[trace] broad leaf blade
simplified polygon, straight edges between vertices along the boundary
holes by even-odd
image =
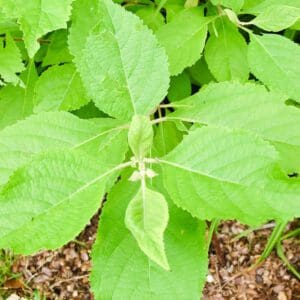
[[[33,101],[34,89],[35,85],[38,75],[33,61],[31,60],[28,64],[26,69],[20,76],[24,83],[25,87],[15,86],[11,84],[7,85],[0,90],[0,129],[1,129],[14,123],[19,120],[21,120],[33,113]]]
[[[13,172],[15,170],[30,160],[33,155],[53,149],[63,149],[72,148],[81,149],[89,153],[101,156],[107,159],[107,163],[124,158],[124,154],[127,150],[126,131],[117,136],[116,132],[125,130],[121,123],[115,120],[107,119],[103,119],[97,124],[85,120],[81,120],[69,113],[63,112],[58,112],[54,113],[50,112],[48,113],[42,113],[31,117],[6,128],[0,132],[0,158],[1,162],[0,171],[0,185],[5,183]],[[112,152],[108,147],[102,148],[110,141],[119,145]],[[123,152],[120,157],[118,151]],[[112,154],[117,154],[117,158]]]
[[[71,4],[73,0],[57,0],[49,1],[33,0],[29,1],[17,0],[0,0],[0,6],[8,17],[18,18],[18,21],[24,34],[24,42],[30,58],[32,58],[39,48],[38,38],[51,31],[61,28],[66,28],[67,22],[69,18],[71,10]]]
[[[291,218],[291,207],[287,208],[278,212],[277,202],[272,207],[267,192],[263,189],[269,186],[276,164],[278,156],[274,148],[256,136],[248,133],[217,128],[204,127],[193,131],[172,151],[166,157],[162,159],[165,185],[168,192],[177,205],[187,210],[194,216],[204,219],[218,218],[229,219],[237,219],[248,224],[258,224],[269,219],[276,218],[287,219]],[[294,198],[292,201],[294,210],[293,214],[297,214],[295,209],[298,205]],[[278,202],[279,207],[283,205]]]
[[[124,223],[125,212],[129,202],[138,191],[140,185],[130,183],[125,178],[115,186],[109,195],[100,219],[98,236],[92,252],[92,260],[93,266],[91,278],[92,290],[96,300],[103,299],[127,299],[168,300],[179,299],[184,300],[199,299],[206,274],[207,266],[207,254],[205,248],[205,224],[192,218],[188,214],[177,208],[161,189],[168,201],[169,206],[170,220],[165,235],[166,250],[172,272],[166,272],[156,264],[151,262],[139,248],[131,233],[126,227]]]
[[[246,0],[243,8],[244,12],[251,14],[258,15],[263,13],[269,9],[271,7],[275,5],[279,5],[292,6],[298,8],[300,8],[300,4],[299,0],[279,0],[281,1],[275,0]]]
[[[185,100],[179,102],[182,107],[169,116],[172,117],[192,122],[231,128],[247,130],[259,135],[263,138],[272,142],[280,152],[285,166],[292,171],[292,168],[299,168],[299,159],[291,161],[291,152],[296,157],[300,155],[300,137],[299,133],[300,119],[300,112],[297,108],[283,104],[285,99],[272,92],[268,92],[263,86],[249,83],[245,84],[224,82],[225,83],[211,84],[205,89]],[[284,153],[288,150],[290,154]]]
[[[6,186],[1,190],[0,199],[1,206],[0,211],[0,248],[12,248],[16,253],[31,254],[43,249],[56,249],[75,237],[88,222],[101,203],[101,198],[104,194],[107,177],[104,173],[109,169],[81,153],[70,150],[65,150],[58,152],[49,152],[33,159],[31,163],[16,171]]]
[[[78,0],[73,2],[72,9],[72,25],[70,29],[70,33],[68,38],[68,42],[70,53],[75,57],[80,58],[84,50],[83,44],[84,46],[91,30],[91,29],[95,27],[99,22],[99,18],[98,9],[99,0]]]
[[[89,102],[89,98],[87,96],[80,77],[76,69],[74,64],[67,64],[59,66],[53,66],[48,69],[40,76],[35,88],[35,96],[34,100],[35,104],[35,112],[64,110],[66,111],[78,109]]]
[[[271,34],[267,34],[260,36],[252,35],[248,51],[248,59],[251,72],[260,80],[270,88],[276,91],[277,90],[281,91],[296,101],[300,101],[300,67],[299,69],[300,61],[300,47],[290,40],[282,36]]]
[[[168,206],[163,195],[142,185],[141,189],[137,193],[130,202],[127,208],[125,218],[125,223],[127,227],[132,233],[142,251],[152,260],[166,270],[170,269],[165,252],[164,237],[164,232],[167,226],[169,217]]]
[[[67,39],[68,33],[66,29],[61,29],[63,30],[58,30],[54,32],[51,36],[51,40],[44,58],[43,59],[42,64],[43,66],[54,65],[63,63],[70,62],[72,61],[73,57],[70,53],[68,48]]]
[[[195,85],[201,86],[216,81],[212,74],[211,73],[203,56],[200,60],[195,63],[191,68],[188,68],[188,71],[191,78],[192,83],[197,84]]]
[[[207,33],[207,25],[212,21],[213,17],[203,17],[203,13],[201,8],[197,7],[198,8],[192,8],[186,9],[174,17],[171,22],[159,28],[156,35],[160,43],[166,50],[169,60],[169,69],[171,75],[176,75],[182,72],[185,68],[193,65],[200,57],[205,44]]]
[[[168,98],[170,102],[181,100],[191,95],[192,91],[192,87],[190,79],[186,71],[176,76],[171,77],[170,86],[168,92]]]
[[[12,37],[8,34],[6,34],[5,43],[5,47],[3,41],[1,41],[0,46],[0,74],[5,83],[13,83],[11,84],[16,85],[21,82],[20,81],[19,77],[15,74],[24,70],[24,66],[22,62],[22,59],[21,54]],[[2,80],[0,80],[0,85],[2,85]]]
[[[86,41],[83,45],[83,51],[76,50],[75,57],[75,61],[89,95],[100,109],[109,114],[117,118],[129,121],[134,114],[149,115],[152,111],[166,95],[169,83],[169,78],[167,60],[164,50],[159,45],[154,35],[142,22],[139,18],[118,5],[113,3],[109,0],[99,1],[97,8],[94,8],[98,18],[98,22],[92,32],[86,32],[87,36]],[[88,15],[87,8],[77,13]],[[72,29],[71,34],[71,40],[75,40],[72,35],[79,33]],[[77,56],[76,53],[82,53]],[[77,28],[81,32],[81,28]]]
[[[218,36],[212,33],[209,38],[205,47],[205,59],[212,74],[218,81],[234,80],[235,79],[242,81],[247,81],[249,74],[249,69],[247,59],[247,46],[246,42],[234,24],[229,21],[228,18],[222,18],[216,22],[216,29],[218,33]]]
[[[164,16],[159,12],[158,12],[156,7],[154,6],[148,5],[150,6],[143,5],[134,13],[139,16],[147,26],[155,32],[156,31],[162,26],[164,25],[165,21]]]
[[[296,21],[300,19],[300,7],[298,8],[294,6],[285,5],[280,3],[275,5],[270,6],[266,9],[253,20],[252,19],[251,23],[265,30],[270,31],[280,31],[293,25]]]
[[[158,157],[166,155],[169,152],[182,140],[183,133],[179,130],[178,129],[175,122],[170,122],[166,121],[159,124],[156,128],[155,134],[153,142],[153,146],[151,151],[151,155],[154,157]],[[180,122],[179,125],[183,125]]]

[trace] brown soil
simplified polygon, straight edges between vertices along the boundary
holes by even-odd
[[[226,222],[220,224],[218,233],[214,237],[210,253],[210,260],[209,273],[204,291],[203,300],[239,299],[276,300],[300,300],[300,282],[288,270],[274,252],[268,258],[264,263],[254,270],[249,271],[249,267],[255,262],[264,248],[271,229],[263,229],[252,232],[247,236],[235,241],[231,239],[247,228],[236,222]],[[22,274],[15,279],[7,281],[0,289],[0,294],[7,295],[2,299],[7,299],[8,295],[14,295],[11,299],[20,299],[17,295],[25,297],[32,297],[34,291],[38,291],[48,299],[88,300],[93,298],[89,291],[89,283],[88,278],[90,267],[90,250],[95,238],[97,227],[97,215],[92,220],[90,225],[81,233],[77,240],[56,251],[45,251],[31,257],[20,257],[13,266],[12,272]],[[300,265],[300,242],[294,238],[284,241],[284,250],[290,262],[299,269]],[[267,228],[273,226],[269,224]]]

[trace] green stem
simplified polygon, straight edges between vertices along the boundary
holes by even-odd
[[[282,241],[278,241],[277,246],[276,244],[276,249],[278,257],[280,257],[280,258],[286,266],[296,277],[296,278],[300,280],[300,274],[293,265],[291,265],[284,253],[283,248],[281,242]]]
[[[279,224],[278,222],[272,232],[271,236],[269,238],[266,246],[262,254],[258,260],[254,265],[253,268],[257,267],[257,266],[265,260],[270,254],[278,242],[279,241],[281,240],[281,236],[288,222],[280,222]]]
[[[287,239],[288,239],[292,237],[300,235],[300,228],[298,228],[294,230],[289,232],[282,237],[281,240],[281,241]]]
[[[207,251],[209,251],[210,246],[213,236],[213,235],[216,231],[219,225],[221,220],[216,218],[214,219],[213,219],[210,225],[209,230],[208,236],[207,239],[207,243],[206,248],[207,246]]]

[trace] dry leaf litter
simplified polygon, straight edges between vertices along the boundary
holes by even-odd
[[[237,240],[232,239],[247,228],[237,222],[225,221],[219,227],[218,233],[214,236],[210,252],[210,258],[209,271],[204,292],[203,300],[220,300],[224,299],[233,300],[300,300],[300,283],[283,264],[273,251],[266,261],[255,270],[249,271],[248,269],[257,259],[263,250],[271,230],[268,225],[262,230],[255,231]],[[19,257],[12,267],[12,272],[21,276],[7,281],[0,289],[0,294],[4,295],[1,299],[16,300],[33,299],[33,295],[39,291],[39,295],[51,300],[89,300],[94,299],[89,291],[90,287],[88,275],[91,267],[90,256],[91,248],[96,236],[98,215],[95,215],[91,222],[75,241],[56,251],[45,251],[30,257]],[[293,238],[283,242],[285,255],[293,265],[300,269],[300,246],[299,239]]]

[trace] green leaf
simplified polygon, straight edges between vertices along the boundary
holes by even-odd
[[[272,142],[280,152],[284,166],[291,171],[298,169],[299,163],[296,158],[300,156],[300,134],[298,129],[300,126],[300,111],[295,107],[285,105],[283,99],[275,93],[269,92],[262,86],[250,83],[245,84],[224,82],[224,83],[211,84],[205,89],[191,97],[178,103],[182,105],[177,111],[169,116],[172,117],[196,123],[212,125],[220,127],[246,130],[258,135]],[[292,152],[295,157],[291,162]]]
[[[300,20],[299,20],[293,24],[290,28],[292,30],[296,30],[294,31],[300,30]]]
[[[17,31],[18,29],[18,25],[14,19],[7,17],[6,17],[4,13],[0,10],[0,34],[5,34],[9,32]]]
[[[43,59],[42,65],[45,66],[59,64],[69,62],[71,62],[73,58],[69,51],[67,43],[67,37],[68,33],[67,30],[62,29],[62,30],[55,31],[51,36],[51,41],[47,49],[46,55]]]
[[[4,87],[0,90],[0,129],[12,124],[19,120],[23,118],[22,109],[22,98],[24,94],[23,91],[25,90],[20,87],[9,84]]]
[[[213,17],[203,17],[203,10],[199,7],[193,8],[186,9],[174,16],[171,22],[161,27],[156,33],[156,35],[160,43],[166,50],[169,60],[169,66],[170,74],[174,76],[182,72],[185,68],[193,65],[200,57],[205,44],[207,33],[207,26],[213,19]]]
[[[90,101],[89,103],[77,110],[71,112],[75,115],[82,119],[88,119],[99,118],[108,117],[105,113],[99,110],[95,105],[93,101]]]
[[[33,155],[54,149],[60,149],[75,148],[105,158],[108,165],[111,161],[122,159],[127,149],[126,132],[117,134],[118,131],[125,131],[123,124],[115,120],[109,119],[103,119],[97,124],[85,120],[81,120],[68,112],[49,112],[34,115],[23,121],[21,121],[0,131],[0,158],[1,162],[0,171],[0,185],[6,183],[10,175],[17,169],[29,161]],[[109,149],[109,153],[100,151],[100,147],[109,142],[113,142],[116,137],[121,139],[114,143],[119,145],[113,151]],[[123,155],[118,154],[117,158],[112,154],[117,151],[123,151]]]
[[[177,126],[176,126],[175,122],[171,122],[167,121],[161,123],[157,126],[154,138],[152,150],[151,151],[151,155],[154,156],[160,157],[165,155],[173,149],[182,139],[182,132],[178,130]]]
[[[168,97],[169,101],[173,102],[176,101],[183,99],[191,95],[192,89],[190,79],[186,71],[176,76],[171,77],[170,86],[168,92]]]
[[[89,102],[89,98],[87,98],[85,90],[78,72],[74,64],[71,63],[58,66],[54,66],[49,68],[40,76],[35,88],[35,96],[34,100],[35,104],[34,112],[49,111],[66,110],[66,111],[78,109]]]
[[[27,165],[15,172],[8,183],[1,189],[0,200],[1,209],[0,214],[0,247],[13,249],[15,253],[31,254],[43,249],[54,249],[60,247],[70,240],[76,237],[100,206],[102,197],[105,191],[105,185],[107,178],[107,167],[85,155],[69,150],[64,150],[59,152],[45,153],[35,158]]]
[[[249,74],[249,69],[247,59],[247,44],[243,37],[239,32],[235,25],[226,18],[218,19],[215,24],[218,35],[217,37],[213,32],[210,36],[205,47],[205,59],[212,74],[219,81],[233,80],[237,79],[241,81],[247,81]]]
[[[125,212],[129,202],[137,193],[140,185],[130,183],[125,178],[113,188],[104,207],[100,220],[96,243],[93,248],[92,255],[93,268],[91,278],[92,290],[96,300],[116,299],[147,300],[172,300],[176,299],[185,300],[195,300],[199,299],[206,275],[207,265],[207,254],[205,248],[205,224],[192,218],[188,214],[177,208],[168,198],[163,190],[159,189],[165,196],[169,205],[170,218],[165,236],[166,251],[170,265],[171,271],[167,272],[150,260],[139,248],[134,238],[124,223]]]
[[[264,12],[269,10],[269,7],[276,5],[292,6],[298,8],[300,8],[300,4],[299,0],[250,0],[245,0],[245,4],[243,8],[244,12],[247,13],[257,15],[264,13]]]
[[[211,0],[211,2],[215,5],[221,5],[232,9],[237,12],[241,9],[244,3],[244,0]]]
[[[137,10],[136,13],[143,21],[147,26],[155,32],[156,31],[162,26],[163,26],[165,22],[163,15],[159,12],[157,12],[156,8],[153,6],[143,6],[143,7]]]
[[[70,33],[68,39],[69,48],[70,52],[74,57],[78,57],[80,58],[84,50],[84,46],[91,30],[96,27],[99,22],[99,18],[98,9],[99,0],[76,0],[72,6],[72,15],[71,17],[72,21],[72,25],[70,29]]]
[[[143,183],[141,188],[130,202],[127,208],[125,218],[125,223],[127,227],[133,235],[142,251],[152,260],[166,270],[170,269],[165,251],[164,238],[164,232],[167,226],[169,217],[168,206],[163,195],[153,190],[148,188]]]
[[[300,68],[298,67],[300,64],[300,47],[290,40],[282,36],[271,34],[266,34],[262,36],[251,35],[251,41],[249,45],[248,56],[248,60],[251,71],[256,77],[273,90],[278,90],[283,92],[294,100],[300,101]]]
[[[16,85],[20,83],[20,80],[16,73],[20,73],[24,70],[24,66],[22,60],[21,54],[12,37],[6,33],[5,44],[4,46],[4,40],[0,41],[0,77],[1,75],[0,81],[0,85],[4,84],[1,79],[2,78],[4,82],[9,83]]]
[[[69,18],[71,10],[71,4],[73,0],[56,0],[50,1],[32,0],[28,1],[18,0],[0,0],[0,6],[5,14],[9,17],[17,18],[24,35],[24,42],[30,58],[32,58],[39,48],[39,44],[37,39],[51,31],[62,28],[66,28],[67,24],[66,24]]]
[[[285,98],[272,92],[267,91],[264,86],[253,83],[224,82],[222,83],[212,83],[204,89],[190,97],[177,103],[182,105],[173,113],[168,116],[172,118],[180,119],[191,122],[240,129],[252,131],[264,138],[270,140],[294,144],[300,143],[300,136],[295,138],[295,130],[300,120],[300,113],[298,109],[294,107],[285,105],[284,102]]]
[[[88,94],[99,108],[108,114],[120,119],[126,120],[130,120],[133,115],[139,114],[148,115],[166,95],[169,83],[169,78],[167,62],[167,58],[163,50],[158,44],[153,34],[142,22],[139,18],[118,5],[113,3],[109,0],[104,0],[99,2],[98,7],[93,9],[98,19],[98,23],[86,38],[86,42],[79,46],[84,48],[80,55],[73,52],[77,66],[87,90]],[[76,13],[86,16],[90,15],[86,11],[91,9],[88,7]],[[71,41],[76,39],[72,35],[79,35],[74,28],[71,32]],[[82,35],[81,27],[77,28]]]
[[[173,4],[172,2],[174,1],[170,1],[167,0],[165,5],[162,6],[165,8],[166,14],[166,23],[170,23],[178,13],[184,10],[184,7],[185,1],[176,1],[175,0]]]
[[[201,86],[215,81],[215,79],[208,68],[207,64],[204,58],[205,57],[201,57],[192,67],[188,68],[188,72],[191,78],[192,83],[197,84],[195,85]]]
[[[144,116],[139,116],[137,115],[133,117],[129,130],[128,135],[128,142],[130,147],[136,158],[140,161],[142,161],[145,156],[150,152],[152,146],[153,138],[153,132],[152,125],[148,117]]]
[[[28,64],[26,69],[20,76],[20,77],[24,83],[25,87],[23,88],[19,86],[14,86],[11,84],[6,85],[5,87],[0,90],[0,129],[12,124],[19,120],[21,120],[28,116],[32,114],[33,110],[33,94],[36,81],[38,77],[36,69],[33,61],[31,60]]]
[[[251,23],[265,30],[270,31],[280,31],[284,29],[292,26],[296,21],[300,19],[300,8],[292,6],[285,5],[278,3],[280,4],[270,6],[266,9],[253,20],[252,19]]]
[[[284,209],[280,200],[273,202],[271,195],[277,195],[276,179],[272,178],[277,162],[278,155],[272,146],[258,137],[249,133],[233,130],[210,127],[202,127],[193,131],[172,151],[165,157],[159,160],[163,165],[164,180],[166,189],[176,204],[198,218],[205,219],[219,218],[224,219],[237,219],[242,222],[252,225],[256,225],[270,219],[277,219],[288,220],[299,213],[299,196],[289,199],[289,206]],[[281,193],[289,191],[281,188]]]

